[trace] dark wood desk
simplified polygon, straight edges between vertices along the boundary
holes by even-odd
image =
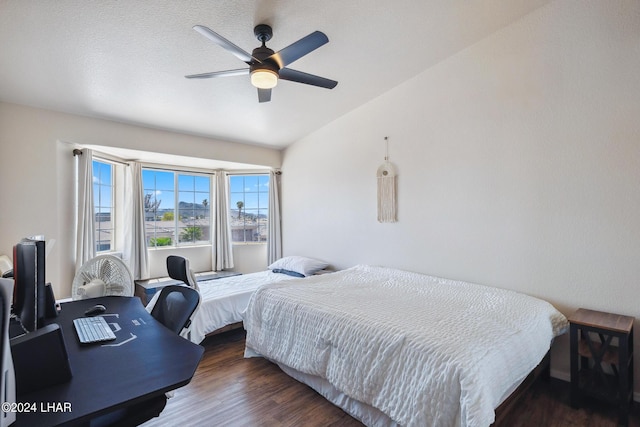
[[[78,425],[110,411],[148,400],[189,383],[204,352],[203,348],[175,334],[151,317],[137,297],[103,297],[94,299],[64,303],[59,316],[50,322],[59,324],[63,332],[73,376],[71,381],[19,396],[18,402],[35,403],[36,411],[29,413],[18,413],[15,426],[41,426]],[[105,305],[108,309],[104,315],[109,323],[116,323],[121,329],[116,332],[117,339],[108,343],[85,345],[80,344],[72,322],[75,318],[84,316],[84,310],[98,303]],[[42,411],[60,403],[61,410]],[[71,406],[71,411],[63,410]]]

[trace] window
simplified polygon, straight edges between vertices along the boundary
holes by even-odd
[[[250,175],[229,175],[230,199],[230,219],[233,242],[266,242],[268,233],[268,206],[269,184],[269,175],[255,174]]]
[[[110,251],[115,248],[115,223],[114,196],[115,192],[114,177],[114,165],[101,160],[93,160],[92,164],[93,172],[93,190],[94,204],[95,226],[94,235],[97,253],[101,252]]]
[[[193,174],[151,169],[143,169],[142,174],[143,179],[145,219],[147,242],[150,247],[205,244],[211,242],[210,231],[210,187],[211,179],[210,175],[200,174]]]
[[[195,244],[210,241],[210,211],[209,207],[210,191],[210,176],[184,175],[178,175],[178,193],[179,197],[178,208],[179,227],[178,230],[180,243],[188,243]]]

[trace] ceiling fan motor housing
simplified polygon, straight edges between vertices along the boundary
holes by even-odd
[[[252,52],[253,57],[261,61],[261,63],[255,63],[250,65],[250,72],[253,72],[257,70],[265,70],[270,71],[278,75],[279,67],[275,62],[276,61],[266,60],[275,52],[264,44],[271,39],[273,35],[272,29],[269,25],[263,24],[258,24],[254,29],[254,33],[257,39],[262,43],[262,47],[255,48]]]
[[[274,52],[273,50],[266,47],[257,47],[252,52],[252,56],[257,59],[263,62],[259,63],[254,63],[250,65],[250,72],[257,70],[268,70],[278,74],[279,68],[275,61],[267,60]]]

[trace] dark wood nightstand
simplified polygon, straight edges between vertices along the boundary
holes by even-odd
[[[166,286],[174,284],[181,284],[182,282],[178,280],[175,280],[169,277],[165,277],[161,278],[144,280],[135,280],[135,296],[139,296],[142,302],[145,307],[152,298],[154,294]],[[195,275],[198,282],[208,280],[212,280],[241,275],[241,273],[229,271],[223,271],[213,272],[196,273]]]
[[[632,317],[580,308],[568,319],[570,323],[571,390],[571,405],[575,407],[579,406],[583,394],[617,404],[619,408],[619,423],[626,426],[628,422],[628,416],[633,394],[633,324],[635,319]]]

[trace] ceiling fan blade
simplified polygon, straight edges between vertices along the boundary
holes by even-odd
[[[310,74],[287,68],[284,68],[279,71],[279,79],[286,80],[306,84],[329,89],[333,89],[339,82],[318,76]]]
[[[230,52],[241,60],[248,64],[261,63],[261,61],[255,58],[251,55],[239,47],[213,31],[207,27],[199,25],[197,25],[192,28],[212,41]]]
[[[218,77],[236,76],[245,75],[249,74],[249,68],[240,69],[212,72],[197,74],[190,75],[186,75],[185,78],[192,79],[202,79]]]
[[[281,69],[282,68],[302,57],[323,45],[329,41],[327,36],[323,33],[319,31],[316,31],[284,48],[270,56],[269,58],[275,61]]]
[[[271,94],[272,90],[270,89],[262,89],[258,88],[258,98],[260,103],[267,102],[271,101]]]

